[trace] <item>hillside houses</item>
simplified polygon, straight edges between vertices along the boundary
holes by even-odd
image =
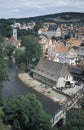
[[[21,30],[26,30],[31,29],[32,30],[34,28],[35,24],[35,22],[29,22],[25,23],[15,23],[15,26]],[[11,28],[13,25],[12,23]]]
[[[40,35],[44,35],[44,38],[45,36],[47,40],[46,41],[41,39],[43,43],[45,41],[45,44],[43,45],[40,41],[40,45],[41,43],[43,47],[43,54],[44,54],[43,56],[48,59],[53,61],[62,63],[66,63],[74,65],[78,64],[79,61],[83,59],[84,55],[83,50],[84,52],[83,48],[84,40],[83,41],[84,37],[84,29],[83,25],[80,25],[76,24],[76,25],[72,23],[73,24],[66,23],[58,25],[56,23],[52,23],[46,22],[45,24],[44,22],[43,28],[44,26],[43,30],[42,28],[38,30],[38,34]],[[51,41],[50,44],[47,42],[48,40]],[[50,26],[52,26],[52,30],[50,27]],[[55,28],[54,30],[53,28],[54,26]]]
[[[47,36],[48,38],[52,38],[53,36],[56,37],[61,37],[62,36],[62,32],[60,28],[59,27],[55,30],[48,30],[48,28],[40,29],[38,30],[38,34],[41,34]]]
[[[40,36],[41,40],[39,40],[39,42],[42,46],[43,48],[43,54],[44,54],[43,56],[48,59],[54,61],[62,63],[66,63],[75,65],[79,62],[78,61],[83,59],[84,57],[84,49],[83,45],[81,48],[81,41],[75,38],[71,38],[66,41],[62,40],[54,41],[52,39],[45,37],[47,36],[41,35]]]
[[[79,61],[84,59],[84,28],[83,24],[64,23],[57,24],[56,22],[43,22],[41,27],[38,31],[38,43],[42,45],[43,51],[43,57],[49,60],[50,60],[61,63],[65,63],[75,65],[79,63]],[[21,29],[26,29],[27,31],[27,27],[33,29],[35,25],[35,22],[31,22],[29,23],[25,23],[21,24],[17,23],[17,25],[19,28],[19,29],[23,28]],[[30,26],[32,27],[29,27]]]

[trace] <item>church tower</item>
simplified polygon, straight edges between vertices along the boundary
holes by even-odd
[[[16,41],[17,39],[17,30],[15,22],[14,21],[13,30],[13,36],[15,39]]]

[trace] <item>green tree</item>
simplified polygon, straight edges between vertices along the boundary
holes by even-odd
[[[42,23],[39,22],[38,21],[34,27],[34,31],[37,32],[41,27],[42,29]]]
[[[7,70],[7,68],[4,57],[5,57],[5,54],[4,49],[1,43],[0,44],[0,83],[2,83],[4,81],[8,79]]]
[[[39,43],[38,45],[38,39],[32,35],[28,35],[30,36],[25,36],[23,41],[24,47],[25,45],[26,57],[27,63],[29,66],[33,66],[36,65],[42,55],[43,50],[42,52],[42,47]]]
[[[56,40],[56,37],[54,36],[51,37],[52,40]]]
[[[10,58],[13,54],[13,52],[15,48],[16,47],[10,44],[8,44],[5,48],[7,56]]]
[[[26,65],[26,54],[25,50],[22,50],[18,48],[15,50],[15,59],[17,64],[19,68],[25,69]]]
[[[22,29],[22,30],[18,28],[17,30],[18,36],[19,39],[23,40],[23,36],[29,35],[33,34],[33,30],[29,29],[28,30]]]
[[[0,21],[0,34],[1,36],[10,37],[12,33],[12,28],[10,27],[10,23],[5,20],[1,20],[3,21]]]
[[[84,128],[84,111],[82,108],[80,112],[79,113],[79,109],[71,109],[67,114],[67,126],[66,124],[67,130],[69,127],[69,130],[83,130]]]
[[[68,39],[70,39],[71,35],[69,32],[66,36],[65,34],[65,39],[64,37],[65,41]]]
[[[3,81],[8,80],[7,67],[4,59],[5,55],[3,47],[1,43],[0,44],[0,106],[1,106],[3,102],[2,97],[2,85]]]
[[[11,98],[9,98],[5,105],[4,104],[3,110],[5,117],[4,115],[4,120],[12,125],[15,130],[51,130],[50,116],[46,114],[43,110],[42,104],[39,102],[34,94],[30,94],[25,96],[19,96],[15,98],[17,99]]]

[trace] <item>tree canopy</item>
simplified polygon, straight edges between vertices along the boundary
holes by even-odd
[[[1,43],[0,44],[0,83],[1,83],[6,80],[8,79],[7,71],[7,67],[5,63],[4,56],[5,58],[5,54],[4,49]]]
[[[25,69],[26,65],[26,54],[25,50],[20,50],[22,49],[18,48],[15,50],[15,56],[16,64],[17,64],[19,68],[24,69]]]
[[[11,57],[13,54],[13,52],[15,48],[15,46],[11,44],[9,44],[5,46],[6,53],[8,57]]]
[[[34,27],[34,31],[37,32],[41,27],[42,29],[42,23],[41,22],[37,22],[35,26]]]
[[[0,107],[3,103],[2,96],[2,85],[3,81],[7,80],[8,78],[7,70],[7,66],[6,66],[4,58],[5,56],[4,49],[1,43],[0,44]]]
[[[42,55],[42,48],[40,44],[38,44],[38,39],[32,35],[28,35],[30,36],[25,36],[24,39],[23,43],[25,47],[26,55],[27,64],[33,65],[37,63]]]
[[[15,130],[51,130],[50,116],[49,116],[43,111],[42,104],[39,102],[34,94],[29,94],[25,96],[19,96],[15,98],[17,99],[11,98],[9,98],[5,104],[3,108],[3,111],[5,115],[4,118],[4,120],[12,125]]]

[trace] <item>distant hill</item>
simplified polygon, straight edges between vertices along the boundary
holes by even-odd
[[[39,21],[46,22],[84,22],[84,13],[72,12],[62,12],[64,13],[52,14],[41,16],[27,18],[23,18],[13,19],[8,19],[12,21],[11,22],[15,20],[17,21],[15,22],[28,22],[32,21],[39,22]]]
[[[14,19],[16,18],[4,19],[0,19],[0,23],[3,23],[4,21],[8,23],[13,23],[14,21],[22,23],[25,22],[32,22],[30,21],[39,22],[84,22],[84,13],[72,12],[64,12],[62,13],[52,14],[40,16],[34,17],[24,18],[20,18]]]

